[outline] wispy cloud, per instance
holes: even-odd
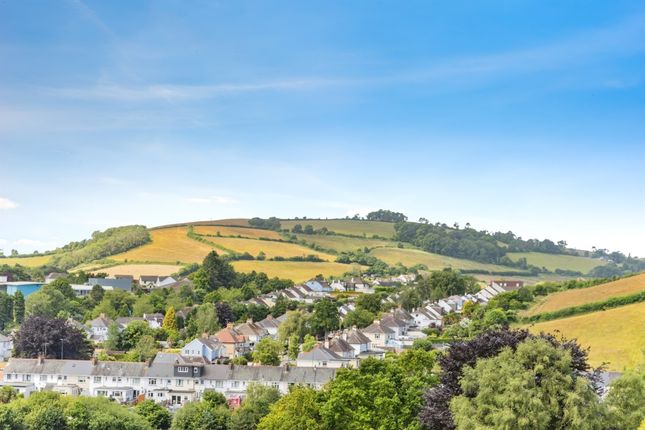
[[[13,209],[18,207],[17,203],[7,198],[0,197],[0,210],[4,210]]]
[[[167,101],[177,101],[210,99],[228,95],[244,93],[280,91],[308,91],[343,84],[343,80],[315,78],[296,78],[290,79],[251,83],[237,83],[206,85],[147,85],[143,86],[111,85],[102,84],[94,87],[76,88],[62,88],[43,90],[47,93],[67,98],[89,100],[105,100],[139,102],[166,100]]]

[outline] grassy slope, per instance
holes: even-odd
[[[11,266],[16,265],[21,265],[27,267],[35,267],[42,266],[48,263],[51,258],[51,255],[42,255],[44,256],[20,257],[16,257],[0,258],[0,265],[6,264]]]
[[[599,285],[587,288],[569,290],[550,294],[526,311],[524,315],[532,315],[540,313],[555,311],[561,309],[580,305],[590,303],[603,301],[613,297],[619,297],[637,293],[641,291],[645,291],[645,274],[638,275]]]
[[[445,267],[451,267],[457,269],[478,269],[492,271],[512,271],[515,269],[504,266],[475,262],[475,261],[461,259],[430,253],[421,250],[411,249],[387,248],[378,248],[371,251],[371,254],[389,264],[393,265],[399,263],[409,267],[418,264],[425,264],[429,270],[439,270]]]
[[[577,339],[583,346],[590,347],[590,363],[595,367],[607,361],[609,370],[621,371],[627,368],[633,367],[644,360],[645,342],[645,302],[607,310],[531,325],[530,330],[535,333],[559,331],[564,337]]]
[[[256,238],[281,239],[281,234],[275,231],[241,227],[227,226],[195,226],[194,229],[195,233],[202,235],[209,235],[216,236],[218,232],[222,236],[239,236],[249,238]]]
[[[299,234],[296,238],[304,240],[309,243],[318,245],[326,249],[332,249],[339,252],[348,251],[356,251],[357,249],[382,247],[396,247],[396,242],[376,239],[357,238],[333,235],[311,235]]]
[[[207,236],[206,239],[211,242],[240,253],[247,252],[256,257],[261,251],[265,253],[267,258],[279,256],[287,258],[290,257],[305,256],[311,254],[316,255],[327,261],[334,261],[336,256],[317,251],[311,249],[300,245],[284,242],[266,241],[253,239]]]
[[[171,228],[157,229],[151,231],[152,242],[120,254],[114,255],[110,259],[121,261],[135,261],[139,262],[148,261],[158,263],[158,262],[177,263],[201,263],[205,257],[214,247],[194,240],[187,237],[187,227],[169,227]],[[216,251],[222,253],[221,249]]]
[[[509,253],[507,254],[510,259],[516,261],[524,256],[529,264],[539,267],[545,267],[551,271],[559,269],[578,271],[585,274],[595,267],[606,264],[603,260],[585,257],[566,255],[550,254],[535,252],[529,252],[525,253]]]
[[[346,272],[350,272],[358,266],[327,262],[316,263],[310,262],[292,262],[286,261],[282,262],[276,261],[236,261],[232,263],[236,270],[243,272],[252,272],[250,271],[265,272],[270,277],[276,277],[292,279],[295,282],[302,282],[311,278],[319,274],[326,276],[334,276],[338,277]]]
[[[331,231],[341,234],[347,234],[371,237],[374,235],[390,238],[394,236],[394,223],[390,223],[374,221],[347,220],[343,219],[339,220],[334,219],[326,220],[302,219],[304,220],[280,220],[282,228],[286,228],[290,229],[296,224],[301,224],[303,227],[309,224],[316,229],[324,227]]]

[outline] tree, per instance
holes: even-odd
[[[310,234],[310,235],[315,233],[313,226],[310,224],[306,224],[303,230],[304,235],[305,234]]]
[[[120,347],[126,350],[130,350],[136,347],[142,337],[147,336],[153,336],[153,330],[151,329],[146,321],[136,320],[129,323],[125,329],[121,332],[119,337],[120,341]]]
[[[413,288],[409,288],[402,291],[400,294],[399,302],[400,300],[401,307],[407,311],[411,311],[421,306],[422,300],[417,292]]]
[[[59,278],[46,285],[41,288],[43,289],[53,289],[61,292],[66,299],[71,300],[75,299],[76,295],[69,282],[66,278]]]
[[[278,328],[278,338],[283,344],[293,335],[298,336],[298,339],[302,339],[307,331],[309,315],[299,310],[296,310],[287,312],[287,316],[283,323]]]
[[[517,346],[516,350],[506,346],[497,356],[479,360],[474,367],[465,366],[460,384],[463,393],[453,398],[449,405],[457,429],[486,428],[501,428],[511,430],[536,429],[606,429],[605,412],[596,394],[585,379],[572,377],[572,359],[568,351],[557,348],[544,339],[530,339]]]
[[[235,315],[231,307],[228,303],[223,302],[219,302],[215,305],[216,307],[216,311],[218,322],[221,327],[225,327],[228,323],[236,321]]]
[[[80,359],[89,359],[93,351],[93,347],[82,332],[68,324],[65,319],[53,318],[42,316],[30,316],[22,324],[14,339],[14,348],[17,357],[35,358],[41,354],[51,358]]]
[[[193,335],[200,335],[203,333],[215,333],[220,327],[215,305],[211,303],[204,303],[197,308],[195,313],[190,320],[188,324],[189,330]]]
[[[297,334],[294,334],[289,337],[288,346],[288,358],[291,360],[296,360],[298,355],[300,351],[299,338]]]
[[[371,212],[366,215],[367,220],[375,221],[394,222],[403,222],[407,221],[408,217],[401,213],[388,210],[379,209],[381,210]]]
[[[378,314],[381,310],[381,297],[377,294],[363,294],[356,298],[356,309],[362,309],[366,310],[374,314]]]
[[[638,427],[641,422],[645,423],[645,363],[639,368],[628,371],[612,383],[606,398],[606,402],[609,408],[610,416],[610,421],[620,429],[634,429]]]
[[[28,296],[25,302],[26,313],[29,315],[36,315],[52,317],[58,316],[61,312],[68,311],[70,308],[69,303],[63,293],[56,289],[47,289],[43,287],[42,289]]]
[[[295,234],[298,234],[303,232],[303,228],[301,224],[297,223],[299,224],[296,224],[292,227],[291,232]]]
[[[136,296],[123,290],[117,289],[106,291],[102,299],[92,312],[95,317],[103,313],[113,319],[120,317],[129,316],[133,315],[133,306],[136,300]]]
[[[253,361],[265,365],[271,365],[276,366],[280,364],[280,359],[283,349],[283,344],[276,340],[274,340],[268,337],[265,337],[256,344],[253,353]]]
[[[271,315],[276,318],[286,313],[288,307],[289,301],[284,295],[280,295],[276,300],[274,305],[271,311]]]
[[[265,386],[260,384],[252,383],[247,387],[246,396],[240,408],[238,408],[232,418],[230,430],[255,430],[260,420],[269,413],[270,406],[279,400],[280,396],[280,392],[275,388]]]
[[[119,325],[115,322],[111,322],[108,327],[107,338],[104,346],[108,350],[112,351],[116,351],[120,350],[121,344],[121,331]]]
[[[24,320],[25,310],[25,303],[24,296],[21,291],[16,291],[13,299],[14,322],[17,324],[21,324]]]
[[[7,324],[9,324],[14,320],[13,313],[13,301],[11,297],[7,294],[3,292],[0,292],[0,330],[4,330]]]
[[[369,326],[375,320],[375,315],[369,311],[362,309],[355,309],[354,311],[350,311],[345,317],[343,321],[343,326],[347,327],[351,327],[355,326],[359,328],[363,328]]]
[[[475,366],[477,361],[495,356],[506,347],[513,349],[523,342],[530,338],[537,338],[546,340],[555,347],[568,351],[572,358],[572,377],[588,379],[593,386],[599,385],[599,377],[597,372],[592,372],[587,361],[587,351],[583,350],[576,342],[563,339],[557,339],[553,336],[544,334],[537,336],[531,335],[525,330],[491,330],[481,334],[466,342],[453,343],[445,354],[440,357],[439,362],[441,369],[441,385],[432,388],[424,394],[423,403],[419,416],[423,427],[430,430],[447,430],[455,428],[450,409],[450,403],[453,398],[462,394],[460,382],[465,366]]]
[[[222,405],[214,407],[207,402],[203,401],[199,402],[191,402],[184,404],[184,406],[176,412],[172,423],[171,430],[228,430],[230,424],[231,414],[227,407]]]
[[[95,284],[92,288],[89,294],[89,296],[94,304],[99,303],[103,298],[105,291],[101,285],[97,284]]]
[[[261,419],[257,427],[258,430],[323,430],[320,413],[319,398],[319,394],[314,390],[310,388],[295,386],[289,394],[281,398],[271,407],[268,415]]]
[[[208,277],[208,283],[209,291],[224,287],[227,288],[234,286],[236,278],[236,273],[231,264],[219,257],[216,251],[211,251],[205,258],[203,262],[203,268]]]
[[[332,302],[329,298],[325,297],[314,304],[314,311],[310,321],[312,331],[318,336],[322,336],[327,332],[338,329],[340,322],[338,310],[334,302]]]
[[[177,323],[175,317],[175,311],[174,307],[170,306],[167,310],[163,320],[162,327],[167,330],[177,330]]]
[[[302,351],[304,352],[308,352],[310,351],[316,346],[317,342],[316,338],[309,334],[308,334],[304,336],[304,338],[302,346]]]
[[[9,386],[3,386],[0,390],[0,404],[6,404],[17,398],[18,398],[18,393],[13,387]],[[1,420],[0,423],[2,422]]]
[[[133,349],[133,354],[135,358],[139,361],[145,361],[155,356],[157,352],[157,342],[151,335],[145,335],[140,338],[138,342]]]
[[[150,423],[151,427],[157,430],[164,430],[169,429],[172,421],[172,417],[169,410],[152,400],[144,400],[144,401],[136,405],[134,409],[137,414],[145,418]]]

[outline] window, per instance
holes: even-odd
[[[27,381],[31,381],[31,376],[30,374],[26,374],[25,376],[25,380]]]
[[[102,378],[100,376],[96,376],[93,378],[93,382],[96,383],[101,383]]]
[[[232,387],[234,388],[238,388],[239,386],[239,381],[233,381],[232,383]]]
[[[122,382],[122,378],[120,377],[118,377],[117,380],[117,382],[121,383]]]
[[[112,377],[112,382],[116,382],[117,380],[117,378],[116,377]]]
[[[157,392],[157,397],[163,397],[163,393],[159,392],[158,394]]]
[[[148,383],[150,385],[156,385],[156,381],[157,383],[156,379],[152,378],[149,378]]]
[[[223,381],[221,380],[215,380],[215,387],[218,388],[222,388],[223,386]]]
[[[176,382],[176,386],[183,386],[183,381],[184,380],[178,379],[174,382]]]
[[[140,384],[140,378],[132,378],[132,383],[135,384]]]
[[[40,375],[40,381],[47,381],[47,375]],[[11,374],[10,376],[9,374],[7,379],[11,379]]]
[[[84,383],[86,381],[85,377],[79,377],[78,380],[79,383]]]
[[[279,383],[275,382],[272,382],[271,385],[272,388],[277,389],[279,388]]]
[[[187,373],[189,370],[189,368],[184,366],[180,366],[177,368],[178,372],[183,373]]]

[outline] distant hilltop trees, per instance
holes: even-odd
[[[378,211],[374,211],[367,214],[366,219],[372,221],[395,222],[404,222],[408,220],[408,217],[402,213],[388,210],[379,209]]]

